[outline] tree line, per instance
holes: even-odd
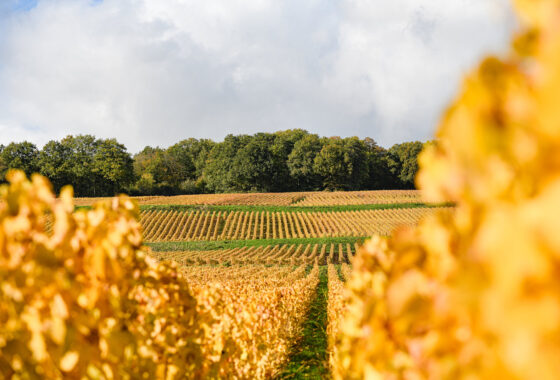
[[[66,184],[73,185],[76,196],[109,196],[123,191],[132,195],[161,195],[236,192],[265,192],[341,190],[409,189],[414,188],[414,178],[418,169],[417,158],[425,143],[416,141],[397,144],[387,149],[381,147],[371,138],[360,139],[356,137],[322,137],[300,129],[270,133],[259,133],[252,135],[229,135],[221,142],[215,142],[209,139],[185,139],[165,149],[147,146],[139,153],[131,155],[124,145],[113,139],[99,139],[90,135],[69,136],[59,141],[50,141],[40,150],[30,142],[12,143],[6,146],[0,145],[0,179],[11,168],[23,169],[28,175],[37,171],[49,178],[57,192]]]

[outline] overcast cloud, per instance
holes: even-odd
[[[187,137],[222,139],[225,135],[302,128],[321,135],[370,136],[386,147],[398,142],[428,139],[433,133],[440,114],[457,90],[461,78],[484,54],[504,52],[515,22],[507,0],[105,0],[0,0],[0,97],[0,143],[28,140],[41,146],[49,140],[62,138],[69,134],[93,134],[99,137],[115,137],[134,153],[146,145],[167,146]]]

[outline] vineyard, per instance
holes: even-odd
[[[268,265],[309,265],[318,264],[318,265],[351,263],[352,258],[359,248],[358,243],[350,244],[332,244],[293,244],[257,246],[215,250],[193,251],[161,252],[152,252],[151,255],[159,261],[172,260],[184,267],[194,265],[222,265],[226,264],[245,265],[253,265],[257,264]]]
[[[187,195],[171,196],[150,196],[132,197],[141,205],[166,205],[170,204],[179,205],[248,205],[291,206],[295,207],[302,206],[323,206],[346,205],[384,204],[421,203],[422,199],[420,192],[416,190],[386,190],[382,191],[323,192],[270,193],[214,194]],[[75,202],[76,206],[90,206],[101,200],[109,198],[77,198]]]
[[[191,286],[203,314],[219,315],[209,326],[201,345],[206,359],[206,363],[198,363],[203,367],[208,367],[206,372],[210,377],[270,378],[279,372],[282,366],[287,361],[290,347],[301,333],[301,325],[318,282],[318,266],[314,266],[307,275],[305,266],[295,267],[266,267],[255,265],[245,265],[224,268],[188,267],[183,270],[183,274]]]
[[[436,144],[421,154],[417,182],[429,204],[419,204],[419,193],[398,191],[337,193],[233,194],[131,198],[121,196],[76,210],[71,189],[65,188],[57,199],[47,179],[36,174],[29,180],[22,171],[10,171],[0,193],[0,377],[8,379],[251,379],[292,378],[460,380],[481,379],[557,379],[560,372],[560,241],[558,231],[560,202],[560,115],[557,103],[560,87],[560,4],[554,0],[517,1],[516,6],[528,31],[517,38],[507,59],[488,58],[468,77],[456,102],[444,116]],[[88,206],[93,200],[79,199],[77,205]],[[441,199],[452,201],[452,206],[441,207]]]
[[[333,212],[289,212],[247,211],[226,212],[222,211],[205,211],[201,210],[184,212],[155,210],[142,212],[141,220],[145,241],[218,240],[284,239],[300,238],[347,236],[370,236],[374,234],[389,235],[394,228],[400,225],[414,225],[424,216],[441,208],[409,208],[407,209],[394,209]]]
[[[0,205],[4,210],[4,234],[12,232],[10,225],[31,226],[34,238],[29,244],[21,234],[10,235],[10,252],[18,252],[23,245],[27,254],[9,259],[26,265],[1,264],[3,278],[8,279],[2,295],[14,308],[0,310],[2,318],[17,318],[19,307],[27,310],[14,331],[33,336],[28,346],[15,346],[17,334],[5,333],[0,368],[8,368],[4,374],[27,373],[55,378],[95,372],[100,379],[120,376],[170,378],[192,377],[197,378],[259,378],[284,377],[289,368],[300,375],[303,368],[323,368],[322,376],[328,373],[328,356],[316,358],[323,365],[311,367],[294,359],[307,333],[318,328],[308,314],[314,309],[319,313],[326,313],[327,305],[317,306],[318,295],[328,283],[328,340],[312,351],[332,351],[333,337],[337,329],[332,316],[335,299],[333,290],[342,298],[343,281],[349,280],[352,263],[365,238],[373,233],[389,234],[397,226],[415,226],[424,215],[452,212],[452,207],[401,205],[405,192],[368,192],[369,199],[396,200],[380,209],[345,209],[344,198],[352,205],[367,201],[366,195],[354,193],[327,197],[322,193],[305,195],[308,203],[322,205],[321,212],[313,208],[282,206],[287,197],[277,194],[246,196],[242,210],[200,203],[191,208],[173,204],[175,197],[138,209],[127,198],[103,199],[96,205],[75,210],[67,193],[56,199],[50,193],[44,179],[36,176],[30,184],[19,172],[12,172],[12,186],[4,189],[6,196]],[[22,276],[28,276],[27,266],[44,250],[55,259],[49,272],[41,272],[47,284],[54,275],[58,284],[77,282],[73,287],[57,293],[52,286],[43,287],[38,294],[31,280],[23,299],[11,292]],[[10,199],[20,200],[15,206],[25,223],[15,224],[9,211]],[[105,314],[93,313],[94,319],[85,322],[73,318],[97,309],[105,310]],[[107,351],[109,342],[123,338],[118,352]],[[65,352],[68,339],[83,346]],[[92,363],[87,363],[91,351],[103,346]],[[117,286],[121,293],[99,293]],[[158,311],[178,301],[182,301],[164,313]],[[113,322],[110,315],[121,312],[122,318]],[[84,259],[71,261],[72,252],[76,252]],[[231,195],[230,203],[244,199],[239,195]],[[114,244],[128,246],[126,250],[114,250]],[[171,242],[185,249],[168,249]],[[26,211],[32,204],[38,205],[31,214]],[[41,293],[48,301],[36,298]],[[97,269],[86,272],[91,264]],[[36,332],[45,328],[46,334]],[[266,201],[275,208],[267,208]],[[127,257],[123,264],[120,257]]]

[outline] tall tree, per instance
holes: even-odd
[[[366,150],[364,144],[356,137],[343,139],[337,138],[330,138],[323,146],[321,150],[314,160],[314,171],[322,177],[324,189],[332,190],[357,190],[362,188],[366,182],[368,177],[368,171]]]
[[[72,178],[72,183],[75,193],[80,196],[99,196],[103,195],[102,189],[102,181],[97,174],[93,172],[93,159],[99,145],[99,141],[92,135],[82,135],[74,136],[70,135],[61,140],[61,144],[72,152],[72,157],[70,166],[70,170]]]
[[[378,190],[376,189],[391,189],[395,187],[397,183],[394,179],[389,169],[386,157],[388,154],[387,150],[380,146],[371,138],[367,137],[363,141],[366,151],[366,160],[368,168],[368,176],[363,187],[366,189]]]
[[[24,171],[26,175],[31,176],[31,174],[39,171],[38,160],[39,162],[39,152],[36,146],[29,142],[25,141],[20,143],[11,143],[2,149],[1,153],[2,165],[4,166],[4,170],[1,174],[3,180],[8,169],[19,169]]]
[[[309,134],[304,137],[295,143],[293,149],[288,157],[287,164],[292,179],[297,189],[302,190],[317,190],[322,186],[321,178],[314,169],[314,163],[315,159],[324,145],[318,135],[314,134]]]
[[[358,190],[363,189],[367,182],[369,175],[369,169],[367,161],[367,154],[366,147],[363,141],[356,137],[351,137],[349,138],[343,139],[344,161],[346,168],[347,176],[345,188],[349,190]]]
[[[251,191],[270,192],[277,185],[274,183],[276,168],[274,166],[274,155],[271,148],[275,139],[273,135],[264,133],[260,133],[251,137],[248,142],[237,150],[232,169],[232,178],[235,190],[246,191]]]
[[[293,150],[296,143],[306,136],[308,132],[301,129],[293,129],[289,130],[276,132],[273,134],[274,140],[270,147],[270,150],[272,154],[272,182],[271,191],[279,192],[280,191],[292,191],[297,189],[296,185],[291,179],[290,170],[288,164],[288,159],[290,154]]]
[[[100,141],[93,157],[92,166],[92,172],[99,176],[103,179],[103,190],[105,194],[112,195],[124,189],[133,182],[133,161],[125,146],[117,142],[116,139],[106,139]]]
[[[319,154],[315,157],[313,169],[317,174],[321,176],[324,188],[330,190],[343,190],[347,187],[348,177],[347,167],[344,161],[344,144],[340,138],[330,138],[323,146]]]
[[[133,164],[135,177],[137,178],[139,188],[142,188],[142,193],[148,192],[149,194],[170,195],[178,193],[179,184],[184,180],[181,163],[179,162],[177,157],[158,147],[154,148],[147,146],[139,153],[135,155]]]
[[[217,144],[208,139],[204,139],[198,140],[193,138],[189,138],[181,141],[167,149],[168,154],[179,163],[181,180],[179,186],[179,192],[200,192],[204,191],[205,185],[205,180],[203,176],[203,172],[212,148]]]
[[[189,179],[194,179],[196,175],[196,170],[194,162],[193,155],[191,149],[197,140],[195,139],[189,139],[187,140],[183,140],[178,143],[171,146],[167,149],[166,154],[168,155],[168,159],[172,160],[176,163],[177,167],[177,171],[176,175],[178,176],[177,180],[180,182]]]
[[[388,159],[389,167],[394,178],[398,180],[400,187],[413,189],[415,185],[414,181],[418,168],[418,164],[417,160],[419,153],[422,151],[424,144],[418,141],[408,142],[394,145],[388,150],[389,155]]]
[[[208,190],[214,192],[231,192],[237,190],[239,185],[235,183],[234,163],[237,151],[250,142],[251,137],[246,135],[241,135],[235,136],[230,134],[225,137],[224,141],[215,145],[209,155],[207,163],[204,169],[203,174]]]
[[[43,148],[39,154],[39,165],[41,174],[49,178],[56,192],[59,192],[62,187],[73,183],[72,164],[73,166],[73,152],[70,146],[57,141],[50,140]]]

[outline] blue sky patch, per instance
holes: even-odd
[[[9,3],[11,3],[11,11],[17,12],[20,11],[24,11],[23,12],[32,10],[34,8],[38,5],[39,0],[10,0]],[[95,6],[103,2],[103,0],[89,0],[90,5]]]
[[[38,0],[17,0],[12,2],[14,3],[11,10],[15,11],[28,11],[36,7],[38,3]]]

